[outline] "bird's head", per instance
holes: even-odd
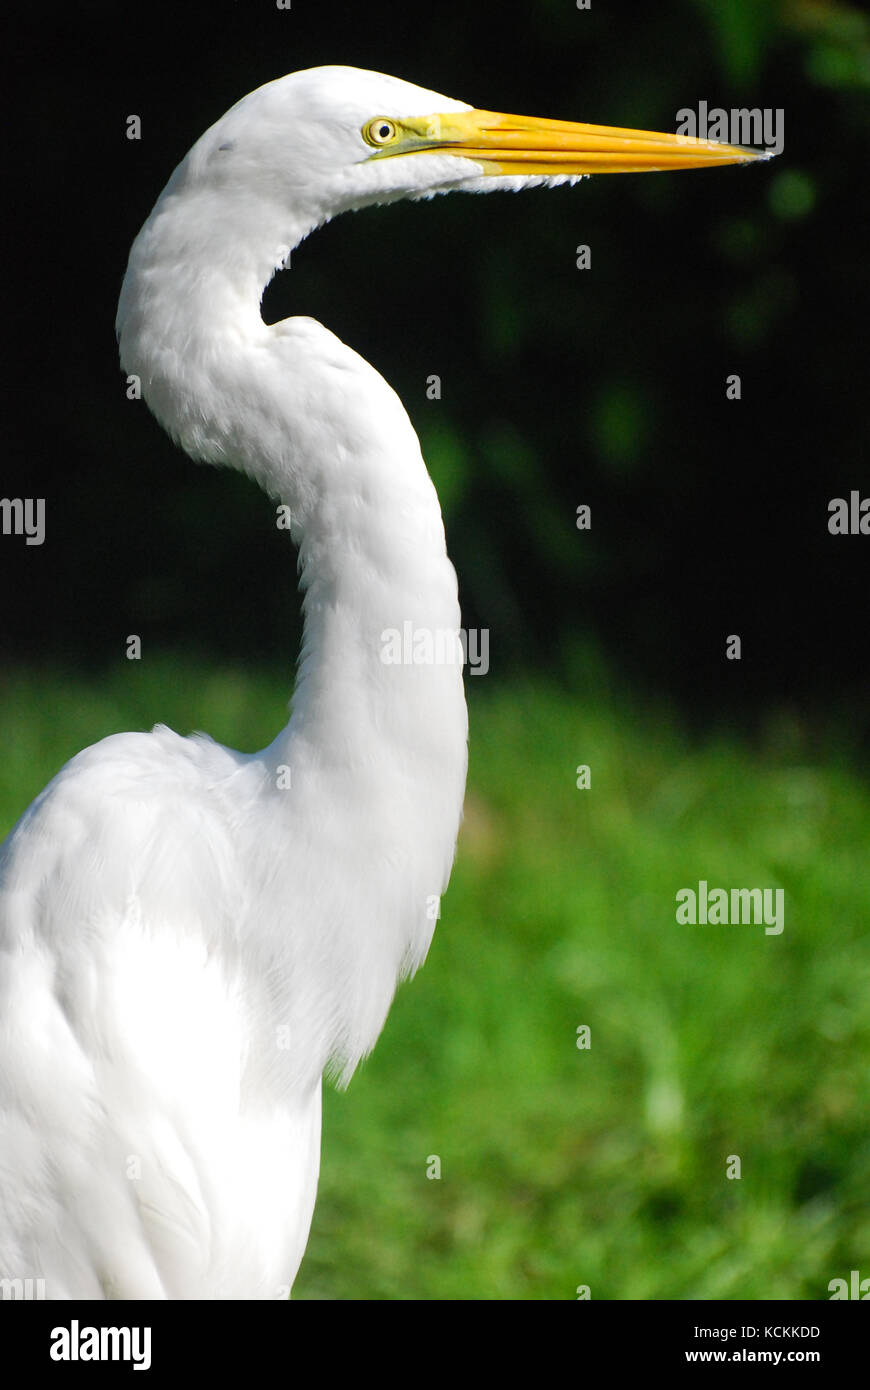
[[[514,116],[480,110],[389,76],[347,67],[324,67],[298,72],[260,87],[239,101],[199,139],[173,174],[133,245],[119,303],[117,325],[123,369],[139,378],[151,409],[192,456],[218,461],[246,454],[233,419],[222,410],[221,363],[233,363],[232,345],[263,337],[259,307],[263,288],[296,245],[314,229],[344,211],[403,198],[421,198],[454,190],[477,192],[571,182],[591,173],[675,169],[741,162],[760,157],[749,149],[686,137]]]
[[[322,67],[298,72],[264,85],[238,102],[197,143],[175,175],[187,188],[204,187],[220,193],[224,210],[237,203],[292,213],[295,239],[342,211],[399,198],[417,198],[454,190],[477,192],[574,181],[588,174],[688,168],[749,161],[760,156],[750,149],[682,136],[508,115],[483,110],[383,74],[346,67]]]

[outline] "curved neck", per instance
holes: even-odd
[[[336,970],[350,980],[337,1032],[322,1047],[349,1071],[379,1033],[399,974],[416,967],[425,956],[451,866],[464,791],[467,723],[456,635],[460,621],[455,572],[448,558],[438,500],[408,418],[392,388],[361,358],[315,321],[296,317],[268,327],[259,316],[260,295],[274,265],[265,249],[233,261],[226,240],[191,250],[189,210],[164,195],[133,247],[118,312],[122,366],[141,377],[143,396],[168,431],[193,457],[240,467],[290,508],[304,591],[304,637],[291,721],[258,760],[269,783],[281,786],[280,769],[288,770],[292,792],[271,810],[292,852],[263,835],[275,856],[291,856],[294,894],[318,901],[318,916],[357,925],[336,930],[333,965],[310,964],[310,975],[324,974],[323,993],[334,992]],[[329,901],[337,862],[354,883],[354,901]],[[312,948],[319,963],[331,954],[322,941]]]

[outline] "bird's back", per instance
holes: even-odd
[[[203,738],[184,739],[160,727],[154,733],[112,736],[75,757],[45,789],[0,848],[0,1279],[43,1279],[46,1297],[278,1297],[289,1290],[307,1239],[319,1164],[320,1082],[292,1089],[268,1086],[253,1057],[256,1020],[264,1014],[263,989],[244,938],[246,916],[243,819],[260,775],[257,764]]]

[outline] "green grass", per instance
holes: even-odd
[[[666,711],[640,706],[599,683],[571,698],[546,685],[500,688],[493,677],[470,681],[472,749],[467,810],[455,872],[428,963],[415,981],[401,988],[380,1043],[344,1094],[327,1091],[321,1187],[309,1248],[294,1298],[569,1299],[585,1284],[596,1299],[826,1298],[828,1282],[856,1268],[870,1277],[868,1105],[870,1101],[870,795],[849,766],[847,745],[790,734],[747,742],[726,731],[691,740]],[[96,683],[54,674],[8,674],[0,680],[0,833],[69,755],[106,733],[164,720],[183,732],[198,726],[241,748],[263,746],[283,717],[286,693],[273,676],[152,660]],[[768,937],[761,926],[678,926],[674,893],[704,878],[713,886],[780,887],[785,890],[785,931]],[[592,767],[591,789],[574,787],[578,763]],[[576,1028],[591,1027],[591,1049],[577,1050]],[[725,1177],[729,1154],[741,1158],[741,1179]],[[431,1154],[441,1159],[440,1180],[425,1176]]]

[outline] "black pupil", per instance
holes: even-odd
[[[379,134],[380,138],[385,139],[389,137],[390,131],[390,127],[386,124],[382,124],[379,128]]]

